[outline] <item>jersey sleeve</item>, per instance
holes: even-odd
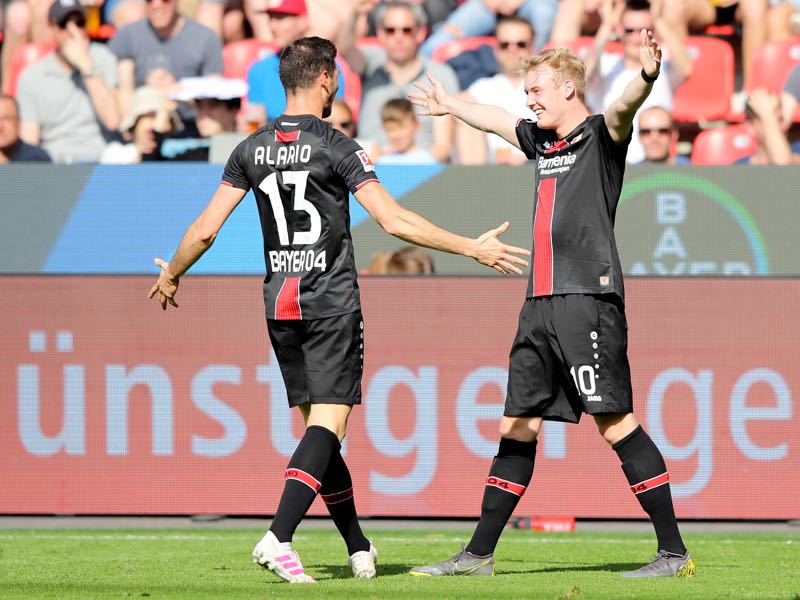
[[[249,191],[251,187],[245,166],[246,152],[249,138],[239,143],[230,156],[224,168],[222,179],[222,183],[247,191]]]
[[[538,125],[533,121],[524,119],[520,119],[517,124],[516,129],[516,134],[521,150],[523,151],[527,158],[532,159],[536,158],[535,140],[538,129]]]
[[[371,181],[379,181],[375,171],[374,165],[365,150],[355,141],[337,130],[331,129],[331,135],[329,139],[330,153],[333,169],[344,181],[349,189],[353,193]]]
[[[603,115],[595,115],[591,121],[591,125],[596,135],[604,154],[611,157],[616,161],[620,161],[624,162],[627,154],[628,147],[632,140],[633,126],[624,140],[617,142],[613,139],[605,123],[605,119]]]

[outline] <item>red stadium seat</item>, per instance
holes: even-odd
[[[246,79],[248,70],[253,63],[263,58],[271,53],[277,52],[277,48],[274,44],[250,38],[227,43],[223,48],[224,72],[224,77]]]
[[[343,98],[353,114],[354,121],[358,122],[359,112],[362,96],[362,84],[360,75],[351,68],[341,55],[337,55],[337,64],[343,77],[344,87]]]
[[[432,54],[433,60],[439,62],[445,62],[464,52],[478,49],[480,47],[486,45],[493,47],[496,46],[496,39],[491,36],[479,36],[475,37],[467,37],[446,42],[437,47]]]
[[[378,37],[374,36],[365,36],[356,40],[356,46],[361,49],[367,47],[375,47],[382,48],[382,44]]]
[[[764,43],[757,50],[753,60],[751,80],[748,85],[748,91],[759,88],[764,87],[775,93],[782,90],[787,79],[793,68],[800,63],[800,38],[785,41]]]
[[[9,72],[6,93],[12,96],[16,96],[18,79],[21,73],[25,68],[41,59],[55,49],[55,42],[30,42],[18,47],[15,51],[12,57]]]
[[[728,165],[754,153],[757,148],[756,138],[748,125],[729,125],[706,130],[699,133],[695,139],[691,156],[691,164],[705,166]]]
[[[734,92],[734,54],[730,45],[722,40],[713,38],[692,36],[687,39],[686,46],[693,65],[693,74],[675,90],[672,112],[675,121],[693,123],[726,119],[730,108],[730,99]]]

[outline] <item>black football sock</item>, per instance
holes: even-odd
[[[537,441],[525,442],[501,438],[498,453],[493,460],[485,486],[480,519],[472,538],[465,549],[475,556],[485,556],[493,553],[502,532],[532,478]]]
[[[678,555],[684,555],[686,550],[681,537],[674,511],[669,482],[669,475],[661,453],[646,432],[639,425],[634,431],[612,446],[622,462],[622,468],[634,494],[644,510],[650,517],[656,533],[659,549]]]
[[[340,452],[335,452],[331,457],[328,469],[323,479],[320,494],[335,524],[346,544],[349,555],[362,551],[368,551],[370,546],[369,540],[364,536],[358,521],[354,500],[353,486],[349,470]]]
[[[281,499],[270,529],[280,542],[290,542],[297,527],[310,507],[321,487],[321,482],[328,467],[332,455],[339,452],[340,443],[336,435],[331,431],[323,427],[314,425],[307,428],[304,435],[290,460],[285,473],[285,485]]]

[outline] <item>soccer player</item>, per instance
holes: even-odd
[[[350,567],[357,578],[374,578],[376,551],[358,525],[350,473],[339,451],[352,406],[361,402],[364,331],[349,222],[348,199],[351,192],[385,231],[406,241],[443,251],[465,255],[502,273],[520,273],[529,251],[501,244],[497,237],[508,228],[508,222],[474,239],[457,236],[400,207],[378,181],[369,157],[356,142],[321,120],[329,115],[337,89],[336,48],[327,40],[311,36],[291,43],[281,53],[279,73],[287,95],[286,112],[239,144],[228,160],[220,185],[206,208],[188,229],[170,263],[155,258],[161,272],[148,297],[156,297],[164,310],[174,302],[180,278],[212,244],[223,223],[251,188],[255,194],[261,222],[267,271],[263,288],[269,336],[287,388],[289,404],[302,412],[307,428],[285,471],[284,490],[271,526],[253,550],[253,560],[291,583],[312,583],[291,543],[294,532],[319,492],[348,547]]]
[[[674,513],[666,466],[658,449],[633,416],[622,274],[613,232],[634,115],[659,75],[661,51],[650,31],[640,31],[641,73],[629,82],[620,97],[601,115],[591,115],[584,103],[585,65],[566,49],[553,49],[522,59],[528,107],[537,115],[537,122],[521,120],[500,108],[467,102],[450,96],[434,78],[410,96],[426,115],[452,115],[478,129],[499,134],[536,161],[537,191],[534,216],[532,266],[526,298],[519,319],[519,328],[510,352],[508,391],[500,429],[501,440],[486,482],[479,523],[469,544],[448,561],[412,569],[413,575],[494,575],[493,553],[502,531],[532,477],[538,433],[543,419],[578,422],[583,412],[593,416],[601,434],[618,455],[631,489],[654,524],[658,542],[658,556],[647,566],[621,574],[625,577],[693,576],[695,566],[681,538]]]

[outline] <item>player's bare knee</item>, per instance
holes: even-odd
[[[599,431],[606,441],[611,445],[616,443],[635,430],[638,425],[637,421],[632,413],[625,413],[621,414],[595,415],[594,419],[597,425]]]
[[[511,439],[519,441],[528,442],[535,440],[538,434],[540,419],[509,417],[504,416],[501,420],[499,428],[499,433],[502,438]]]

